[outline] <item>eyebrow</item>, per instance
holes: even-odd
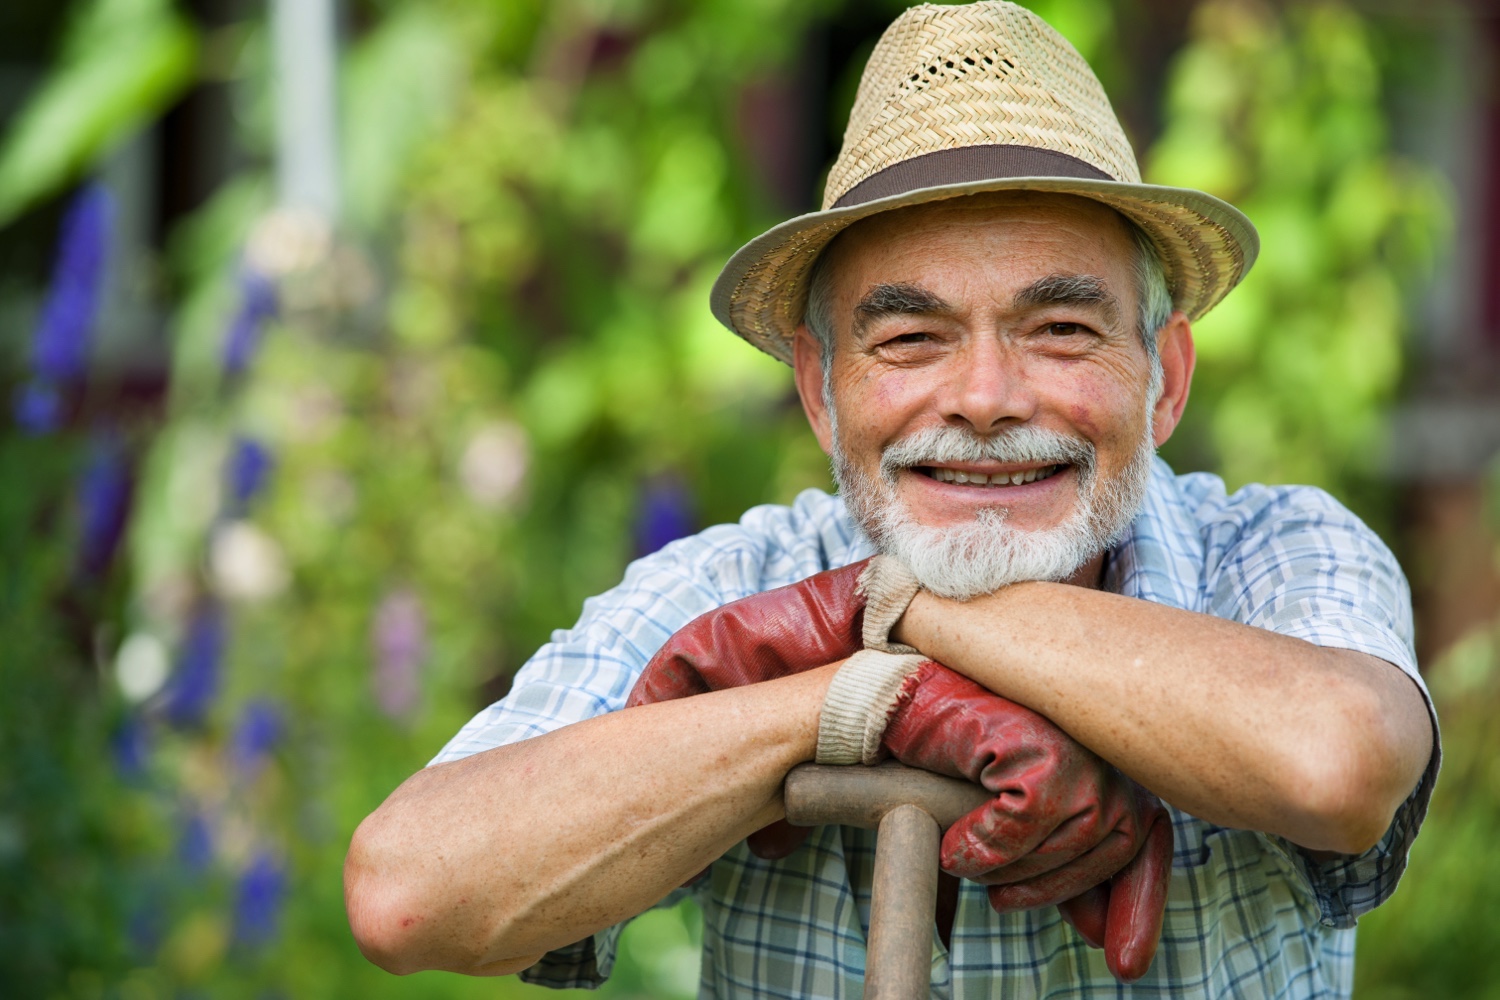
[[[1108,288],[1102,279],[1090,274],[1058,274],[1043,277],[1017,293],[1012,302],[1016,310],[1042,308],[1054,306],[1075,306],[1096,307],[1104,310],[1113,322],[1118,323],[1122,312],[1120,301]]]
[[[905,283],[880,283],[870,288],[855,306],[854,334],[860,335],[876,320],[893,315],[934,315],[951,314],[954,310],[945,300],[929,290],[917,285]]]

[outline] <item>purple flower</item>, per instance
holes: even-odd
[[[266,852],[261,852],[254,857],[237,882],[234,915],[234,931],[236,942],[253,947],[263,945],[275,935],[280,909],[284,899],[286,884],[285,874],[276,859]]]
[[[112,225],[113,203],[107,189],[92,183],[79,191],[63,216],[51,281],[32,340],[31,363],[33,378],[22,386],[12,407],[18,426],[32,434],[43,434],[58,428],[64,411],[62,387],[83,377],[87,367],[89,348],[101,300]]]
[[[52,279],[33,342],[32,362],[34,372],[43,379],[58,384],[81,377],[86,367],[90,340],[101,299],[113,212],[112,199],[106,189],[95,183],[80,190],[64,215]]]
[[[144,721],[136,714],[129,714],[122,719],[111,734],[110,749],[118,773],[129,780],[144,774],[150,753],[149,732]]]
[[[376,698],[382,710],[392,718],[404,718],[415,708],[420,694],[419,671],[427,655],[427,635],[425,614],[419,598],[412,590],[399,588],[388,593],[376,610],[372,630],[372,643],[376,666],[373,678]]]
[[[81,517],[78,564],[81,575],[96,578],[108,568],[124,531],[132,498],[131,470],[124,446],[116,434],[106,433],[96,437],[89,460],[81,478],[78,494]]]
[[[668,475],[651,478],[643,488],[635,528],[636,555],[640,557],[656,551],[670,542],[694,533],[696,526],[693,498],[685,484],[677,476]]]
[[[238,376],[246,370],[258,346],[264,323],[275,315],[277,310],[277,293],[274,281],[252,268],[246,267],[240,273],[240,302],[231,320],[226,334],[223,353],[223,365],[227,375]]]
[[[220,665],[225,639],[225,629],[221,612],[215,605],[205,604],[193,615],[181,647],[175,672],[166,684],[163,694],[163,709],[167,719],[175,725],[186,727],[201,724],[218,690]]]
[[[274,465],[274,460],[270,451],[258,441],[247,437],[238,437],[235,442],[227,464],[226,475],[229,497],[229,512],[231,516],[244,516],[251,501],[264,489]]]
[[[56,429],[62,421],[63,409],[62,395],[56,386],[44,380],[34,379],[21,386],[14,404],[14,414],[17,425],[25,431],[33,435],[41,435]]]
[[[249,776],[258,770],[264,757],[273,749],[281,734],[283,726],[281,713],[272,702],[257,700],[245,705],[231,739],[230,750],[232,760],[237,769]]]
[[[178,837],[177,852],[178,860],[186,871],[191,874],[198,874],[205,870],[211,862],[213,857],[212,834],[207,820],[200,811],[192,810],[183,817]]]

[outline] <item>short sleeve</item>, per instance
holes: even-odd
[[[631,563],[620,585],[584,602],[581,617],[572,629],[558,630],[516,674],[508,695],[474,715],[429,763],[436,765],[536,736],[622,708],[645,664],[673,633],[699,615],[751,594],[799,581],[818,572],[853,561],[854,529],[838,498],[810,489],[800,494],[794,506],[764,505],[750,509],[739,523],[714,526]]]
[[[558,630],[516,674],[509,694],[476,714],[431,761],[433,766],[551,732],[568,725],[621,709],[646,663],[673,633],[697,616],[750,594],[801,580],[831,566],[850,562],[853,530],[837,498],[809,489],[792,508],[772,504],[750,509],[739,524],[715,526],[631,563],[620,586],[585,601],[580,619],[571,629]],[[603,929],[583,940],[547,953],[539,962],[519,974],[521,980],[554,988],[598,988],[612,972],[624,923]],[[676,905],[690,890],[670,893],[657,907]]]
[[[759,553],[731,526],[675,542],[654,554],[632,563],[620,585],[584,602],[581,619],[570,629],[558,630],[516,674],[509,693],[474,716],[431,761],[436,765],[539,735],[622,708],[643,667],[673,632],[699,615],[755,590],[745,582],[754,578]]]
[[[723,573],[735,578],[739,552],[705,543],[699,535],[632,564],[620,586],[586,601],[579,622],[571,629],[557,631],[517,674],[509,694],[473,717],[431,762],[436,765],[547,733],[573,723],[621,709],[644,665],[673,632],[695,617],[727,601],[722,588]],[[523,981],[556,989],[599,987],[610,977],[626,922],[604,928],[579,942],[548,952],[540,961],[518,974]],[[657,906],[674,905],[683,896],[680,889]]]
[[[1318,906],[1320,923],[1331,928],[1352,928],[1359,918],[1390,898],[1406,868],[1409,850],[1425,816],[1437,767],[1437,753],[1435,748],[1433,760],[1418,786],[1398,809],[1391,825],[1377,845],[1362,855],[1320,861],[1284,838],[1266,835],[1271,848],[1285,859],[1312,892]]]
[[[1437,716],[1415,659],[1410,591],[1404,575],[1389,548],[1360,520],[1321,490],[1300,487],[1269,490],[1253,517],[1242,523],[1207,583],[1211,613],[1327,647],[1360,651],[1392,664],[1413,682],[1426,704],[1433,729],[1433,749],[1427,768],[1378,844],[1365,854],[1320,863],[1284,839],[1268,838],[1300,874],[1317,899],[1323,925],[1345,928],[1390,897],[1406,867],[1409,850],[1425,816],[1440,764]]]

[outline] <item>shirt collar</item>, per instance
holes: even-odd
[[[1104,590],[1190,611],[1203,611],[1202,580],[1206,550],[1197,522],[1172,470],[1162,459],[1153,460],[1145,503],[1119,543],[1110,551],[1103,583]]]

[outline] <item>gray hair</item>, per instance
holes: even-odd
[[[1139,225],[1122,216],[1131,234],[1134,246],[1133,270],[1138,302],[1137,328],[1151,365],[1150,397],[1154,400],[1160,391],[1163,374],[1158,349],[1158,336],[1173,312],[1173,302],[1166,280],[1160,251]],[[819,345],[827,397],[834,336],[832,317],[833,269],[829,264],[831,243],[818,256],[810,273],[805,322]]]

